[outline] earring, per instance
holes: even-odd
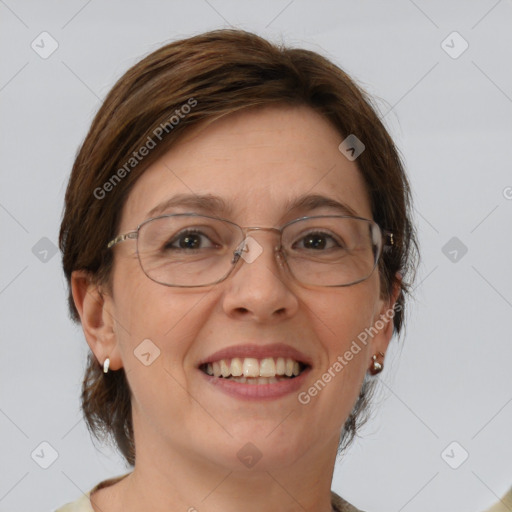
[[[371,375],[375,375],[379,373],[383,370],[383,364],[378,362],[377,360],[377,356],[375,353],[372,357],[372,367],[371,365],[369,372],[370,370]],[[379,354],[383,357],[385,357],[383,353],[379,351]]]
[[[105,374],[108,373],[110,363],[110,359],[107,357],[104,362],[103,367],[103,371]]]

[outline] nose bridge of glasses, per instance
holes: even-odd
[[[253,236],[252,232],[270,232],[274,234],[274,239],[278,236],[279,242],[273,246],[273,250],[276,251],[280,249],[280,239],[282,230],[274,227],[261,227],[251,226],[249,227],[243,227],[242,229],[244,236],[244,242],[250,237],[257,241],[255,237]],[[262,238],[258,237],[260,240]]]

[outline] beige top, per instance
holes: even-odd
[[[512,509],[512,486],[506,494],[501,500],[486,511],[487,512],[510,512]]]
[[[55,511],[56,512],[94,512],[90,500],[90,495],[100,489],[114,484],[129,474],[128,472],[127,474],[102,481],[76,501],[66,504]],[[332,504],[334,512],[364,512],[359,509],[355,508],[332,491]]]
[[[128,472],[127,474],[102,481],[92,489],[77,500],[71,503],[66,504],[54,512],[94,512],[94,511],[90,502],[90,495],[97,490],[114,484],[129,474]],[[350,504],[333,492],[332,493],[332,504],[334,512],[363,512]],[[496,504],[487,510],[486,512],[510,512],[512,509],[512,488],[510,488],[506,495]]]

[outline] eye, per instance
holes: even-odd
[[[321,232],[313,232],[305,235],[298,241],[293,244],[292,249],[306,249],[319,251],[327,249],[342,248],[342,246],[336,241],[334,237],[328,234]]]
[[[195,250],[213,248],[218,246],[211,241],[209,237],[203,233],[197,230],[185,230],[172,238],[163,246],[164,250]]]

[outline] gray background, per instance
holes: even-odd
[[[511,1],[312,1],[298,0],[239,2],[233,0],[155,1],[0,1],[0,152],[1,164],[0,214],[2,245],[0,268],[1,355],[0,360],[0,511],[51,510],[78,497],[102,479],[126,472],[120,457],[107,448],[95,449],[79,412],[80,385],[88,349],[80,328],[73,325],[67,316],[65,282],[60,268],[60,253],[51,254],[57,238],[65,187],[76,151],[104,95],[129,66],[166,42],[231,24],[289,44],[316,50],[332,59],[378,98],[382,115],[403,154],[414,189],[415,211],[423,256],[404,338],[393,339],[382,377],[376,414],[334,473],[333,489],[368,512],[477,511],[496,501],[512,483],[512,445],[510,436],[512,415],[511,341],[512,299],[512,139]],[[59,44],[56,51],[44,60],[39,54],[52,48],[44,30]],[[52,462],[51,449],[39,443],[48,442],[59,456],[46,470],[39,466]],[[470,455],[461,465],[465,449]]]

